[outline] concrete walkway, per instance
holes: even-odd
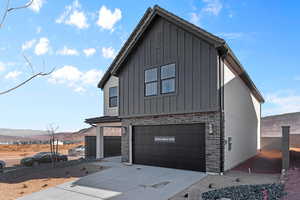
[[[108,200],[106,199],[117,200],[166,200],[206,176],[204,173],[198,172],[165,168],[139,165],[126,166],[120,162],[120,158],[118,157],[111,158],[106,159],[102,162],[96,163],[102,166],[109,166],[110,168],[81,178],[76,181],[67,183],[19,198],[19,200],[65,200],[69,199],[76,200]]]

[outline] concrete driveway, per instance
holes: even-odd
[[[83,177],[76,181],[67,183],[51,188],[20,198],[20,200],[41,200],[39,199],[48,200],[64,200],[68,199],[77,200],[108,200],[106,199],[115,200],[141,200],[139,199],[148,200],[166,200],[206,176],[204,173],[198,172],[165,168],[139,165],[126,166],[120,162],[120,157],[115,157],[113,158],[106,159],[102,162],[97,163],[103,166],[108,166],[111,168]]]

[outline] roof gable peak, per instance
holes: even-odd
[[[146,11],[142,18],[129,37],[119,52],[106,72],[101,80],[98,85],[99,88],[103,88],[106,82],[111,74],[116,74],[118,71],[121,65],[125,59],[129,54],[134,47],[137,42],[144,32],[154,19],[157,15],[179,26],[185,30],[201,38],[210,43],[215,45],[216,47],[221,46],[226,42],[224,40],[208,32],[177,16],[164,9],[157,5],[154,5],[153,8],[149,7]]]

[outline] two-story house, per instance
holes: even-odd
[[[261,105],[264,101],[263,97],[255,86],[237,58],[224,40],[182,19],[158,6],[148,9],[108,69],[98,85],[104,92],[104,116],[85,120],[88,123],[98,126],[99,146],[103,133],[103,127],[113,126],[122,128],[122,140],[121,144],[122,156],[122,161],[131,164],[139,164],[219,173],[232,168],[242,162],[255,155],[259,149],[261,109]],[[103,154],[103,148],[99,147],[98,155],[99,159]]]

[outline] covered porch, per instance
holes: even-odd
[[[120,148],[121,150],[121,145],[120,143],[118,147],[110,142],[109,141],[115,137],[120,137],[121,140],[122,132],[125,131],[123,126],[122,128],[122,126],[121,119],[116,116],[103,116],[101,117],[89,118],[85,120],[85,124],[86,122],[92,126],[96,127],[96,159],[103,159],[105,156],[105,151],[107,151],[112,148]]]

